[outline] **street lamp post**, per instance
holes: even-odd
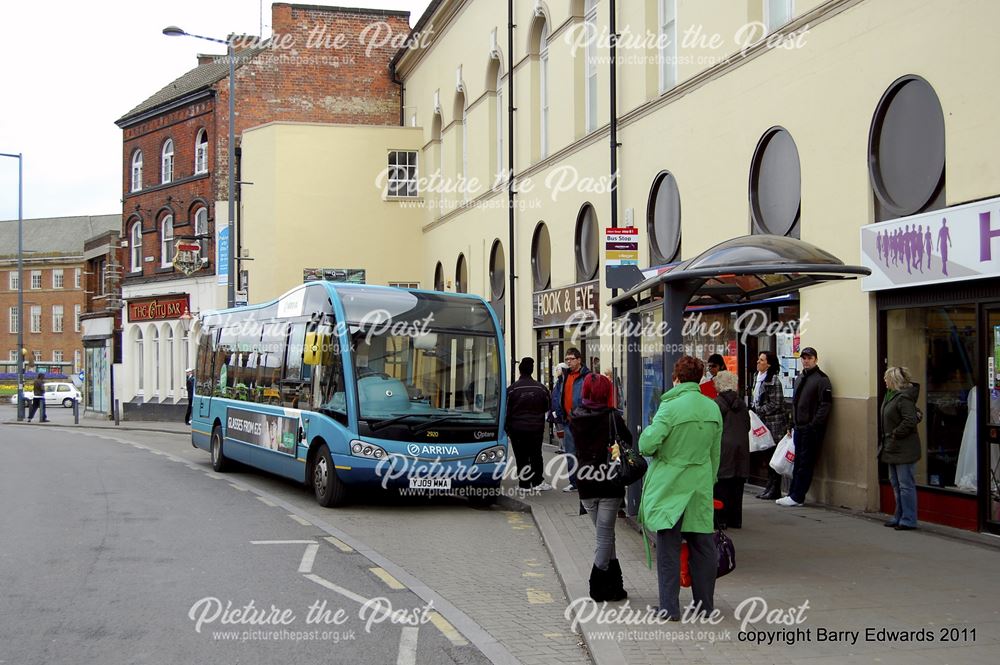
[[[18,359],[17,382],[17,421],[24,421],[24,399],[23,395],[24,367],[24,354],[23,323],[24,319],[23,302],[23,172],[23,153],[0,153],[0,157],[9,157],[18,159],[18,331],[17,353]]]
[[[232,38],[224,40],[189,33],[176,26],[168,26],[162,31],[165,36],[187,36],[226,45],[229,64],[229,89],[228,112],[229,117],[228,140],[228,195],[227,284],[227,307],[231,308],[235,306],[235,200],[234,189],[236,185],[235,178],[234,102],[235,96],[235,52]]]

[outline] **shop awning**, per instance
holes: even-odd
[[[783,236],[765,235],[748,235],[727,240],[636,285],[608,302],[620,310],[629,310],[628,301],[660,285],[678,286],[684,282],[694,290],[688,304],[693,305],[746,303],[776,296],[828,281],[851,279],[871,274],[870,269],[863,266],[848,265],[830,253],[802,240]]]

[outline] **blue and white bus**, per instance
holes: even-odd
[[[506,464],[504,346],[495,312],[478,296],[326,282],[309,282],[268,303],[203,314],[197,354],[191,444],[211,452],[213,469],[224,472],[230,459],[310,485],[322,506],[337,506],[346,500],[352,488],[367,486],[465,494],[477,504],[495,501]]]

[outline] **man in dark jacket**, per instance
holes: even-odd
[[[520,376],[507,390],[507,405],[505,429],[510,438],[518,470],[519,487],[527,489],[551,490],[552,486],[544,481],[542,453],[541,449],[547,414],[550,406],[550,395],[548,389],[541,383],[532,378],[534,363],[533,358],[527,357],[520,361],[518,368]]]
[[[194,394],[194,372],[193,368],[188,368],[186,371],[186,380],[187,404],[185,416],[185,424],[191,424],[193,398]]]
[[[563,379],[559,385],[558,394],[553,396],[553,402],[556,408],[557,422],[564,426],[564,448],[567,455],[571,458],[568,463],[570,471],[570,484],[563,491],[576,491],[577,485],[576,461],[575,456],[576,452],[574,439],[569,425],[572,418],[572,411],[581,404],[584,379],[591,372],[583,363],[581,352],[576,347],[570,347],[565,354],[564,360],[568,367]]]
[[[818,354],[813,347],[805,347],[800,353],[804,371],[797,378],[793,393],[792,414],[794,431],[793,436],[795,451],[794,469],[788,496],[777,500],[776,504],[787,507],[803,505],[812,480],[814,468],[819,455],[832,407],[832,385],[828,376],[817,366]]]
[[[45,395],[45,384],[44,386],[45,375],[41,373],[37,375],[33,385],[33,398],[30,407],[27,422],[31,422],[37,410],[40,408],[41,412],[40,418],[40,422],[48,422],[44,397]]]

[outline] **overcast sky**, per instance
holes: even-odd
[[[24,153],[24,218],[120,213],[122,189],[122,132],[113,122],[159,89],[196,65],[195,55],[200,52],[224,53],[226,47],[191,38],[163,36],[162,29],[171,24],[190,32],[224,39],[229,32],[259,34],[263,6],[263,34],[270,35],[270,1],[255,0],[143,2],[132,0],[53,0],[42,2],[31,0],[5,3],[0,58],[0,153]],[[0,157],[0,219],[17,219],[17,160]],[[412,26],[424,11],[430,0],[310,0],[301,3],[410,10]]]

